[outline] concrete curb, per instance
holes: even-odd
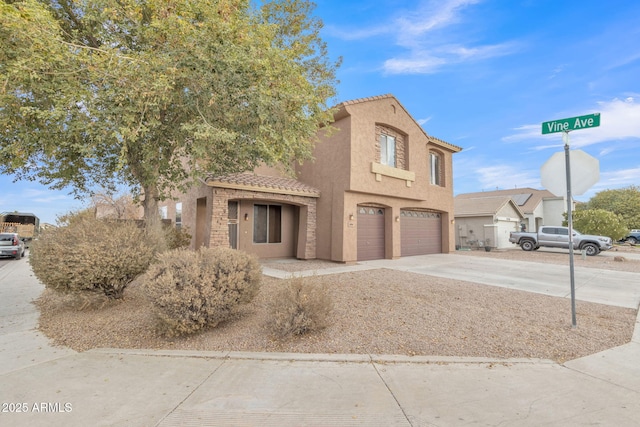
[[[527,358],[511,358],[507,359],[476,357],[417,356],[365,354],[338,354],[304,353],[251,352],[238,352],[232,351],[224,352],[176,350],[123,349],[115,348],[90,349],[86,353],[130,355],[164,357],[200,358],[209,359],[286,361],[307,362],[341,362],[346,363],[417,364],[436,364],[440,365],[459,364],[501,364],[505,365],[524,364],[558,364],[550,359]]]

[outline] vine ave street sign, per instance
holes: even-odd
[[[559,132],[565,132],[587,128],[597,127],[600,126],[600,113],[593,114],[559,120],[544,122],[542,124],[542,134],[547,134]]]

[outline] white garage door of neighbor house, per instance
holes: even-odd
[[[497,231],[497,241],[496,248],[508,248],[513,247],[513,244],[509,242],[509,234],[513,231],[517,231],[518,222],[508,221],[499,221]]]
[[[357,233],[357,257],[358,261],[381,259],[385,259],[385,220],[384,209],[376,207],[360,206],[358,208]]]
[[[400,220],[401,226],[401,256],[409,256],[442,253],[442,229],[441,214],[436,212],[405,210],[401,210]]]

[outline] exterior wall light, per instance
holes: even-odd
[[[352,221],[354,220],[354,215],[352,214],[349,215],[349,220]]]
[[[400,221],[400,216],[396,216],[395,221],[398,222]]]
[[[244,220],[247,221],[248,221],[249,217],[248,213],[245,213],[244,216]]]

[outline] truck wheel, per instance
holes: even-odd
[[[589,256],[593,256],[598,255],[600,251],[598,246],[592,243],[585,243],[587,244],[583,245],[582,250],[585,251],[586,255]]]
[[[521,247],[524,251],[531,251],[535,249],[535,246],[533,242],[529,240],[524,240],[526,241],[522,241],[520,245]]]
[[[628,243],[632,245],[637,245],[638,241],[635,237],[632,236],[626,239],[627,244]]]

